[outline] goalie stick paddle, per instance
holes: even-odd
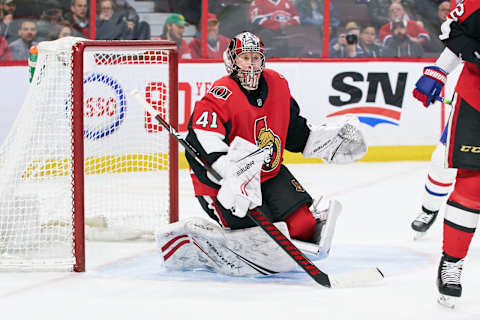
[[[329,275],[322,271],[316,266],[272,223],[268,219],[257,207],[256,209],[248,211],[247,216],[266,232],[312,279],[321,285],[328,288],[337,287],[352,287],[383,279],[383,273],[377,268],[373,268],[357,271],[344,273],[333,275]],[[132,90],[130,93],[145,109],[154,118],[185,148],[185,151],[195,158],[207,171],[219,181],[223,180],[219,173],[214,170],[208,162],[200,156],[199,152],[184,139],[180,135],[180,134],[163,119],[159,112],[152,107],[141,95],[138,90]]]

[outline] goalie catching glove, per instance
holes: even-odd
[[[260,185],[260,173],[265,157],[265,151],[259,148],[255,145],[240,137],[236,137],[230,146],[226,156],[223,181],[217,196],[218,201],[226,208],[231,210],[233,215],[242,218],[246,216],[248,209],[252,209],[262,204],[262,197]]]
[[[321,159],[328,163],[341,164],[347,164],[360,159],[364,156],[368,148],[364,138],[359,128],[359,120],[353,116],[347,115],[342,117],[329,118],[326,122],[319,126],[310,128],[311,131],[303,151],[303,156],[307,158],[312,157]]]

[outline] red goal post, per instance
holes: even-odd
[[[27,97],[16,121],[4,144],[0,148],[0,270],[63,269],[78,271],[85,271],[85,239],[100,240],[125,240],[143,238],[153,239],[155,226],[178,221],[178,144],[128,93],[135,88],[143,94],[146,100],[176,127],[178,120],[178,60],[175,43],[166,41],[93,41],[76,38],[67,38],[39,44],[39,54],[35,72]]]

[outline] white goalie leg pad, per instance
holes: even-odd
[[[310,208],[314,216],[317,221],[313,238],[315,242],[308,242],[296,240],[292,242],[301,250],[305,253],[308,253],[316,255],[322,258],[328,257],[332,244],[337,220],[342,210],[342,205],[338,200],[326,198],[322,196],[314,202]]]
[[[186,220],[172,224],[161,229],[156,232],[156,239],[164,261],[165,268],[171,270],[183,270],[206,269],[222,274],[236,276],[248,276],[269,275],[294,269],[296,265],[280,247],[262,230],[258,227],[232,231],[224,230],[214,223],[202,218],[191,218]],[[277,223],[277,227],[288,237],[288,230],[285,223]]]
[[[256,270],[258,275],[267,275],[282,272],[286,272],[296,269],[296,264],[291,258],[275,241],[270,238],[262,228],[258,227],[252,227],[244,229],[229,231],[226,232],[228,248],[237,253],[241,259],[252,268]],[[290,239],[287,224],[284,222],[273,223],[284,236]]]
[[[155,231],[155,238],[166,269],[171,270],[184,270],[207,269],[213,269],[214,261],[196,245],[185,225],[193,219],[188,219],[171,224],[163,226]],[[210,226],[209,221],[199,218],[193,218],[194,222],[203,225],[207,228],[212,227],[212,234],[217,226],[214,225]],[[221,229],[217,232],[221,234]]]

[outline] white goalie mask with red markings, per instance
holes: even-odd
[[[257,36],[249,32],[244,32],[231,39],[229,46],[224,52],[223,55],[225,66],[228,74],[232,75],[238,78],[241,85],[248,90],[254,90],[258,88],[259,80],[262,72],[265,67],[265,57],[263,44]],[[237,63],[237,57],[245,53],[257,53],[260,54],[261,59],[261,63],[253,63],[256,61],[251,61],[249,67],[243,68]]]

